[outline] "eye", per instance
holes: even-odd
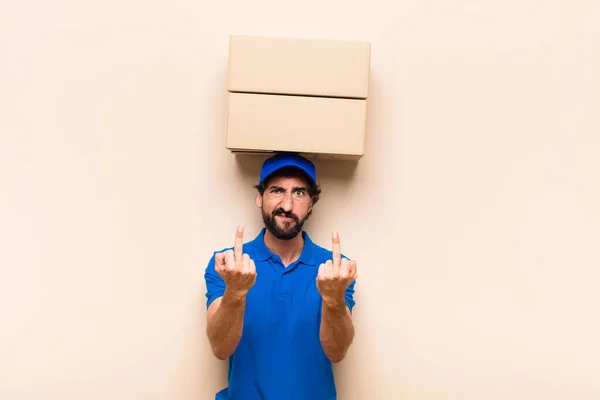
[[[296,193],[296,195],[300,197],[301,195],[302,197],[305,193],[305,191],[301,190],[297,190]]]

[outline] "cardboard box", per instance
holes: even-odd
[[[278,94],[365,99],[368,97],[371,46],[369,42],[313,39],[263,37],[231,35],[229,43],[229,56],[227,82],[228,91],[233,92]]]
[[[367,100],[259,94],[237,93],[229,93],[229,107],[227,124],[226,147],[234,153],[258,153],[282,151],[291,151],[312,154],[320,158],[358,160],[364,153],[364,143],[366,128]]]

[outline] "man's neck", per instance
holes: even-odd
[[[303,250],[304,245],[304,241],[302,233],[300,233],[294,238],[290,240],[282,240],[275,237],[267,230],[266,231],[264,237],[265,246],[273,253],[279,255],[283,263],[286,267],[296,261],[300,256]]]

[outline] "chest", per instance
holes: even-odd
[[[244,329],[247,334],[255,334],[279,332],[284,333],[306,333],[318,331],[321,312],[321,297],[316,286],[316,279],[318,271],[316,267],[304,265],[296,265],[285,268],[277,263],[267,262],[257,266],[257,278],[255,284],[248,294],[244,319]]]

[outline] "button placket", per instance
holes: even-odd
[[[289,296],[289,287],[288,289],[289,282],[289,278],[286,278],[289,273],[289,271],[287,270],[282,272],[281,277],[280,294],[283,298]]]

